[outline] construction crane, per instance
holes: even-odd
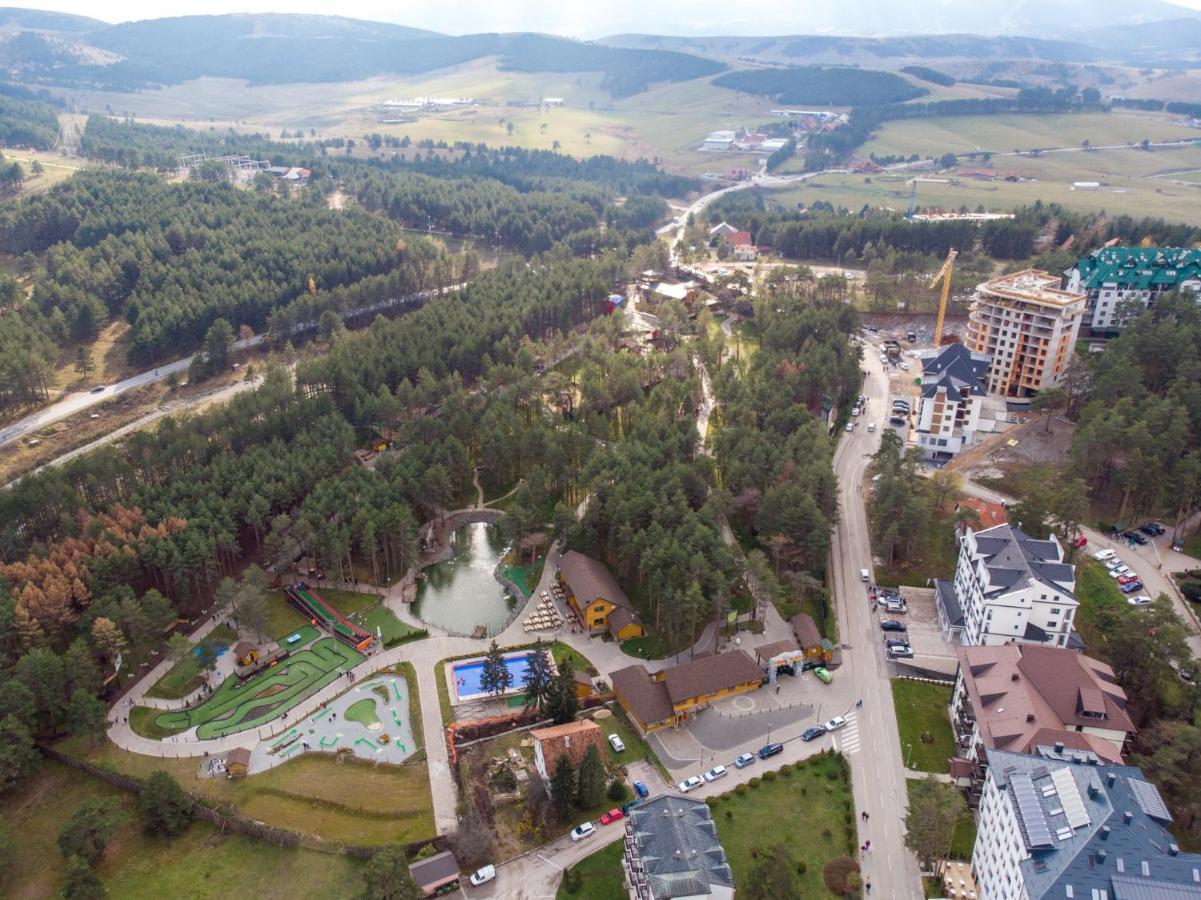
[[[950,249],[942,266],[930,284],[930,289],[935,288],[942,280],[942,290],[933,337],[934,347],[939,348],[942,344],[942,334],[949,301],[953,271],[953,264],[958,252],[954,249]]]
[[[916,201],[917,180],[916,177],[909,179],[911,190],[906,217],[907,220],[912,220],[915,211]]]

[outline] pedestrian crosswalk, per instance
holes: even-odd
[[[858,720],[856,713],[850,712],[845,717],[848,723],[845,727],[835,732],[833,743],[835,749],[846,755],[857,753],[860,749],[860,737]]]

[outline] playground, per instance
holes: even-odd
[[[333,681],[363,658],[361,653],[333,637],[323,637],[245,681],[233,676],[226,678],[217,690],[201,704],[191,709],[163,713],[155,719],[155,726],[166,731],[184,731],[195,726],[197,739],[207,740],[258,727],[280,716]]]
[[[410,717],[409,688],[403,675],[383,675],[371,678],[349,690],[276,739],[260,743],[252,753],[251,772],[271,768],[290,758],[307,753],[320,752],[329,753],[348,752],[364,760],[400,764],[418,751]]]

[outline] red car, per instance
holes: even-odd
[[[1073,542],[1073,546],[1078,549],[1085,547],[1088,542],[1087,536],[1081,535]]]
[[[1139,580],[1138,576],[1135,574],[1120,576],[1117,580],[1120,584],[1124,585],[1132,583]]]
[[[601,825],[606,825],[621,819],[624,818],[624,813],[618,808],[614,808],[601,816],[599,820]]]

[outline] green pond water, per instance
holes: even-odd
[[[516,601],[494,577],[493,573],[506,552],[506,544],[497,526],[484,523],[476,523],[457,528],[451,537],[452,555],[446,561],[427,567],[418,580],[417,597],[412,607],[413,613],[424,621],[453,632],[469,634],[479,625],[485,626],[491,636],[507,622],[515,607]]]

